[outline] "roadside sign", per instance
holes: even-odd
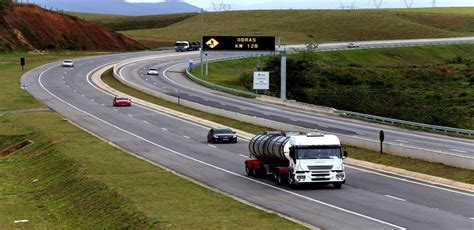
[[[385,138],[384,133],[383,129],[382,131],[381,129],[379,134],[380,144],[380,154],[383,154],[383,143]]]
[[[204,40],[203,49],[205,51],[275,51],[275,37],[271,36],[203,36],[203,42]]]
[[[269,72],[254,72],[253,84],[253,88],[254,90],[258,90],[262,89],[263,90],[268,90],[269,88]]]
[[[21,57],[20,60],[20,64],[22,68],[23,71],[25,64],[25,58]]]

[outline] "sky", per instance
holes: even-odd
[[[216,7],[219,8],[221,3],[225,4],[227,8],[230,4],[230,9],[287,9],[291,8],[296,9],[307,9],[309,8],[320,9],[349,8],[353,6],[356,8],[375,8],[375,3],[380,4],[381,8],[405,8],[408,4],[412,7],[431,7],[434,1],[435,1],[437,7],[462,6],[474,6],[474,0],[185,0],[184,1],[196,6],[201,7],[207,10],[212,10]],[[129,2],[160,2],[160,0],[126,0]]]

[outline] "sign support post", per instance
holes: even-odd
[[[280,52],[281,58],[281,78],[280,93],[280,97],[282,100],[286,100],[286,72],[287,56],[286,51],[282,51]]]

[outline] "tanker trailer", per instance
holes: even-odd
[[[270,176],[280,185],[287,184],[293,187],[299,185],[312,183],[327,184],[333,184],[334,188],[339,189],[345,181],[345,176],[343,158],[347,157],[347,151],[342,152],[339,138],[333,135],[326,135],[319,133],[283,132],[265,132],[257,135],[249,142],[250,159],[245,161],[245,169],[248,176],[253,176],[257,177]]]

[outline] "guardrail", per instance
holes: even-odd
[[[474,130],[463,129],[432,125],[420,123],[401,120],[383,117],[354,112],[342,110],[336,110],[336,113],[339,113],[343,115],[361,118],[363,119],[376,121],[389,124],[393,124],[406,126],[423,129],[424,130],[430,130],[439,131],[447,133],[453,133],[471,136],[474,135]]]
[[[197,83],[206,87],[217,90],[229,93],[234,95],[241,96],[248,98],[255,98],[259,95],[252,93],[243,91],[223,86],[206,81],[200,78],[195,76],[190,72],[188,68],[186,68],[186,73],[188,77],[188,78]],[[249,57],[247,56],[237,56],[239,57],[222,58],[210,60],[209,62],[213,62],[231,60],[239,59],[245,57]],[[201,63],[196,63],[199,64]]]

